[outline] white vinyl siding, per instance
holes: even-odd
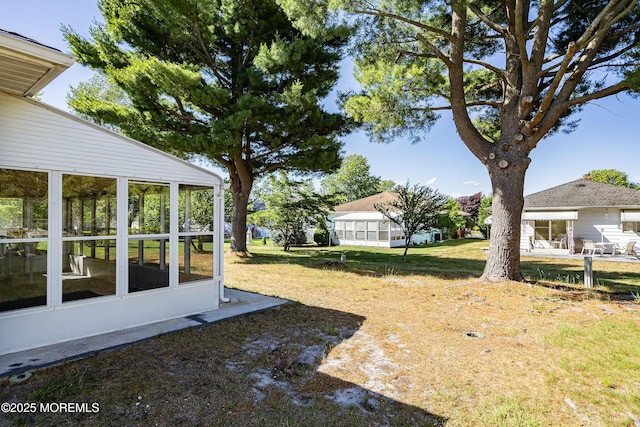
[[[34,170],[58,170],[69,173],[109,176],[117,175],[150,180],[165,180],[168,171],[182,180],[195,184],[210,184],[214,178],[222,186],[222,180],[211,173],[131,139],[118,135],[61,111],[37,102],[0,93],[0,127],[1,131],[0,146],[0,166]]]

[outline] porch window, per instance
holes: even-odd
[[[356,240],[365,240],[366,230],[366,221],[357,221],[356,224]]]
[[[354,238],[354,225],[353,221],[346,221],[345,224],[345,239],[348,240],[353,240]]]
[[[117,180],[112,178],[72,175],[64,174],[62,178],[62,219],[63,241],[62,246],[63,302],[107,295],[116,295],[116,244],[117,222]]]
[[[180,233],[179,258],[179,283],[210,279],[213,277],[213,227],[214,215],[213,211],[214,201],[214,191],[212,187],[208,187],[180,184],[179,189],[179,229]]]
[[[566,221],[562,220],[536,220],[534,223],[535,241],[545,242],[549,243],[560,234],[567,234],[567,226]]]
[[[402,230],[401,226],[395,223],[391,222],[391,240],[404,240],[405,237]]]
[[[48,173],[5,169],[0,169],[0,312],[31,307],[47,305],[47,252],[49,248],[48,229]]]
[[[367,224],[367,240],[371,241],[375,241],[377,240],[378,230],[378,222],[376,221],[368,221]]]
[[[623,227],[623,231],[633,232],[638,233],[640,233],[640,222],[624,222],[622,223]]]
[[[379,236],[378,240],[381,241],[389,241],[389,231],[390,225],[389,221],[383,221],[379,223]]]
[[[128,189],[128,206],[129,212],[128,225],[129,231],[128,248],[129,270],[129,292],[134,292],[169,286],[169,254],[170,188],[169,183],[129,182]]]

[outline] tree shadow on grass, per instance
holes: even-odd
[[[450,257],[427,253],[416,253],[414,249],[424,249],[424,247],[413,248],[414,252],[410,250],[407,257],[407,262],[402,261],[403,248],[379,249],[345,246],[339,246],[330,248],[293,248],[290,252],[278,251],[259,252],[238,258],[234,261],[253,265],[266,264],[299,265],[305,267],[326,270],[339,270],[364,276],[379,277],[387,275],[424,275],[435,276],[446,279],[467,279],[481,276],[484,267],[485,261],[481,259],[468,259],[456,257]],[[446,247],[453,247],[463,245],[463,241],[447,242]],[[346,261],[343,265],[340,261],[343,255]]]
[[[294,248],[291,252],[272,251],[253,254],[239,261],[248,264],[293,264],[315,269],[331,271],[342,271],[363,276],[380,277],[389,275],[398,276],[416,275],[431,276],[447,280],[462,280],[477,279],[482,275],[486,261],[484,256],[479,257],[472,252],[480,249],[475,245],[466,250],[464,245],[473,245],[474,241],[464,240],[454,240],[435,245],[412,248],[408,252],[407,262],[402,263],[402,248],[387,249],[354,247],[312,248]],[[570,285],[583,286],[583,267],[579,260],[559,260],[554,258],[534,260],[527,258],[522,260],[522,272],[526,280],[530,283],[561,290],[564,286],[572,290]],[[640,293],[640,265],[637,271],[618,272],[597,270],[598,265],[594,263],[594,280],[598,290],[592,291],[593,297],[604,299],[623,299],[634,293]],[[453,250],[470,251],[472,256],[465,258],[454,253]],[[346,257],[345,265],[340,262],[341,254]]]
[[[3,402],[98,402],[100,409],[97,413],[64,413],[0,414],[0,424],[21,425],[158,425],[263,426],[268,425],[323,426],[331,425],[350,426],[375,425],[438,426],[446,424],[446,419],[417,407],[403,403],[332,375],[328,372],[358,372],[368,377],[366,383],[401,392],[409,380],[399,374],[404,368],[395,364],[393,354],[385,354],[386,360],[380,360],[381,351],[373,351],[380,343],[357,331],[365,318],[354,314],[295,303],[290,303],[280,307],[172,333],[97,354],[87,358],[37,371],[28,382],[12,386],[4,379],[0,391]],[[331,356],[332,349],[342,355],[357,352],[358,358]],[[362,354],[370,350],[364,361]]]
[[[522,261],[522,272],[532,282],[544,287],[573,292],[580,291],[589,297],[605,300],[613,299],[624,300],[631,298],[632,294],[640,292],[640,263],[636,271],[625,271],[621,272],[611,271],[604,271],[599,268],[603,265],[594,263],[593,272],[593,280],[595,288],[585,289],[584,284],[584,265],[580,262],[560,262],[554,259],[547,261]],[[609,261],[599,261],[603,263]]]

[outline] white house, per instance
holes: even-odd
[[[335,243],[342,245],[386,247],[404,247],[404,234],[400,226],[388,220],[379,212],[375,208],[375,204],[382,204],[397,199],[396,193],[384,192],[375,195],[340,205],[335,208],[331,219],[334,223]]]
[[[534,251],[539,248],[555,248],[566,253],[580,252],[585,239],[597,243],[605,251],[610,253],[616,246],[622,248],[630,241],[640,241],[640,191],[608,184],[596,182],[586,179],[580,179],[526,196],[524,206],[522,220],[521,251]]]
[[[30,98],[74,62],[73,58],[57,50],[16,34],[0,31],[0,354],[7,353],[216,309],[224,298],[223,275],[223,181],[220,176],[131,139],[116,134]]]
[[[391,192],[383,192],[378,194],[340,205],[334,208],[334,213],[330,217],[334,225],[334,243],[343,245],[385,247],[391,248],[396,247],[405,247],[405,237],[401,227],[385,218],[382,214],[375,209],[375,204],[384,204],[397,199],[397,193]],[[442,233],[434,228],[433,232],[412,236],[412,242],[418,244],[430,241],[442,239]]]

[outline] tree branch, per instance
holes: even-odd
[[[436,47],[423,36],[419,34],[415,34],[416,39],[426,46],[431,52],[449,68],[453,66],[453,64],[449,58],[445,55]]]
[[[477,101],[475,102],[465,103],[467,108],[476,107],[491,107],[499,110],[501,106],[501,102],[483,101]],[[430,107],[424,107],[420,108],[420,107],[411,108],[408,110],[415,111],[421,111],[425,112],[434,111],[450,111],[453,109],[451,105],[442,105],[444,106]]]
[[[452,18],[452,34],[453,38],[450,44],[451,65],[449,69],[450,93],[451,108],[454,118],[454,122],[457,130],[465,144],[476,157],[484,163],[489,153],[489,145],[485,139],[473,124],[469,115],[468,109],[465,98],[464,87],[464,59],[465,29],[467,22],[467,2],[463,0],[452,0],[451,4]]]
[[[435,27],[428,25],[422,23],[396,14],[385,12],[381,10],[375,8],[371,8],[371,10],[354,10],[353,13],[388,18],[402,22],[406,23],[413,26],[438,35],[444,38],[448,41],[451,41],[451,34],[440,28]]]
[[[570,100],[564,103],[565,109],[570,108],[574,106],[580,105],[594,100],[603,98],[623,92],[629,90],[629,86],[624,82],[620,82],[616,84],[603,89],[599,91],[595,92],[576,98]]]
[[[526,40],[524,28],[524,19],[527,19],[524,15],[524,7],[523,0],[516,0],[515,11],[515,37],[518,45],[520,56],[520,61],[526,74],[529,72],[530,64],[528,54],[526,46]]]
[[[486,25],[490,28],[502,35],[506,34],[505,33],[505,29],[501,26],[493,21],[485,14],[482,11],[477,5],[476,3],[471,3],[469,6],[470,10]]]
[[[470,58],[464,58],[463,60],[464,62],[479,65],[493,72],[504,81],[506,78],[505,74],[503,70],[492,65],[486,62]]]
[[[530,122],[531,129],[541,122],[553,100],[556,91],[560,84],[577,49],[576,43],[571,42],[568,47],[565,55],[560,65],[560,69],[556,72],[555,76],[550,85],[548,90],[539,107],[538,110]]]
[[[532,28],[537,27],[533,40],[531,55],[532,67],[535,73],[539,72],[545,60],[544,56],[548,40],[550,26],[550,22],[553,16],[554,8],[553,0],[543,0],[540,5],[540,10],[538,16],[532,25]],[[534,78],[530,85],[532,85],[531,89],[535,88],[535,82],[538,78]]]

